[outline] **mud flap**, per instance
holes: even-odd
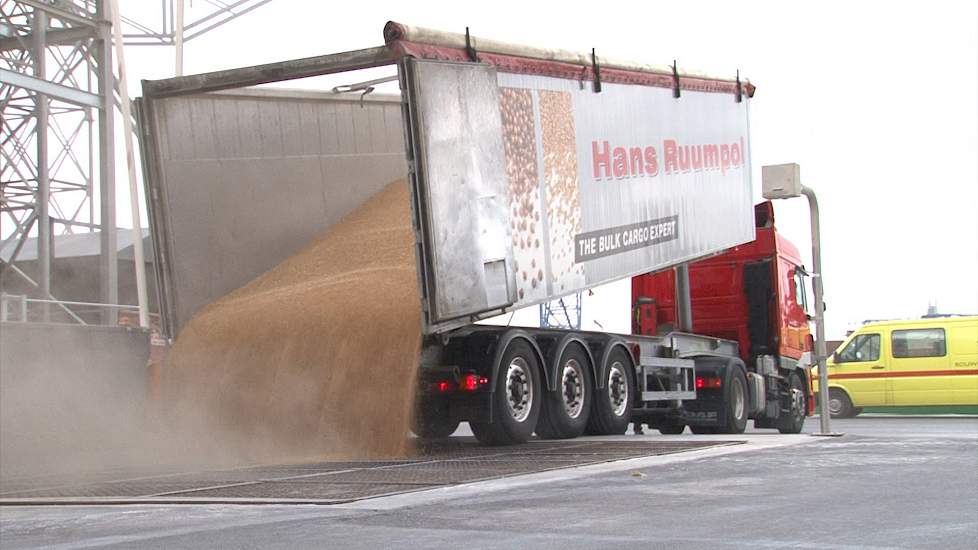
[[[704,389],[698,389],[696,401],[683,401],[682,419],[690,426],[722,426],[726,424],[729,411],[724,399],[725,387],[729,382],[729,376],[732,365],[739,364],[739,359],[735,363],[730,357],[723,357],[703,356],[705,357],[694,357],[696,377],[718,378],[724,384],[720,388]]]

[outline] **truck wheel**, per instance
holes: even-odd
[[[731,364],[729,374],[725,385],[723,406],[725,410],[725,417],[724,424],[718,427],[717,433],[734,434],[744,433],[748,418],[748,398],[746,378],[742,370]]]
[[[622,348],[618,347],[609,354],[604,372],[604,388],[596,390],[591,413],[587,425],[587,433],[597,435],[618,435],[626,432],[631,419],[635,385],[629,357]]]
[[[541,372],[539,363],[532,347],[523,339],[516,339],[510,343],[502,357],[494,382],[495,386],[492,395],[491,417],[489,422],[470,422],[473,433],[480,442],[486,445],[508,445],[522,443],[528,440],[536,427],[541,407]]]
[[[678,435],[684,432],[686,427],[684,423],[678,422],[672,422],[670,423],[660,424],[656,427],[660,433],[664,435]]]
[[[789,391],[791,392],[791,404],[790,413],[786,416],[779,417],[777,427],[780,433],[787,434],[794,434],[801,433],[805,419],[807,407],[805,388],[802,378],[797,372],[792,372],[788,378]]]
[[[451,420],[447,415],[447,411],[442,407],[435,408],[427,407],[420,407],[415,414],[411,430],[418,437],[422,439],[439,439],[451,436],[457,429],[460,422],[456,420]]]
[[[708,434],[714,434],[718,433],[716,427],[712,426],[699,426],[691,425],[690,429],[693,434],[701,435]]]
[[[850,418],[854,416],[854,410],[852,402],[845,391],[835,388],[830,388],[829,393],[829,410],[831,418]]]
[[[559,359],[556,373],[557,391],[544,393],[542,410],[536,428],[537,435],[545,439],[565,439],[577,437],[583,433],[587,425],[590,413],[593,390],[592,378],[587,357],[583,350],[577,345],[569,345]]]

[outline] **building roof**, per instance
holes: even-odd
[[[98,256],[101,250],[100,237],[100,232],[92,232],[67,235],[59,235],[54,238],[54,259],[75,258],[79,257]],[[119,259],[133,259],[132,229],[116,229],[117,237],[116,251]],[[16,258],[16,262],[36,261],[38,257],[37,245],[38,237],[31,237],[26,240]],[[153,262],[153,250],[148,228],[142,229],[145,262]],[[0,251],[0,260],[8,263],[16,247],[16,242],[8,242]]]

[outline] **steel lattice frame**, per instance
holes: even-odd
[[[0,148],[0,232],[0,250],[11,250],[10,260],[2,264],[3,277],[20,277],[36,289],[35,298],[52,301],[50,278],[53,236],[96,229],[95,201],[96,177],[94,140],[96,121],[104,125],[99,90],[112,82],[102,82],[97,67],[105,54],[97,21],[100,7],[95,0],[0,0],[0,110],[2,114]],[[13,264],[28,236],[38,236],[38,272],[33,279]],[[46,303],[41,309],[41,320],[52,320]],[[104,220],[114,224],[114,215]]]
[[[580,330],[581,326],[582,312],[582,293],[578,293],[561,298],[550,302],[544,303],[539,306],[541,328],[558,328],[576,330]]]
[[[34,288],[31,298],[58,301],[50,292],[54,236],[99,230],[101,244],[100,303],[118,304],[118,269],[116,254],[115,199],[116,192],[115,123],[117,99],[112,57],[111,28],[104,0],[0,0],[0,217],[0,249],[9,259],[0,263],[0,293],[13,278]],[[183,24],[185,42],[261,6],[271,0],[201,0],[192,20]],[[124,41],[127,45],[174,44],[176,34],[176,0],[160,0],[162,18],[149,24],[121,15]],[[27,238],[37,237],[38,273],[32,278],[13,264]],[[65,304],[56,304],[54,320],[79,320]],[[42,303],[30,320],[52,321],[51,305]],[[106,307],[102,322],[115,324],[115,309]]]
[[[159,15],[151,23],[143,18],[138,20],[123,13],[120,18],[126,28],[122,34],[126,45],[173,45],[175,41],[177,21],[177,0],[162,0]],[[193,20],[184,23],[184,41],[188,41],[243,15],[271,1],[272,0],[198,0],[198,4],[204,4],[205,11],[199,13],[195,11]]]

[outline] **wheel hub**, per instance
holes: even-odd
[[[583,410],[584,394],[584,379],[583,370],[579,362],[574,359],[570,359],[565,364],[562,373],[562,390],[563,404],[566,414],[571,418],[578,418]]]
[[[805,399],[804,392],[796,388],[792,388],[791,392],[792,402],[792,414],[797,418],[805,416]]]
[[[842,409],[842,403],[840,399],[834,397],[830,397],[829,402],[829,408],[830,414],[834,415],[840,413]]]
[[[629,400],[627,378],[624,365],[619,362],[615,362],[609,367],[608,384],[608,393],[612,410],[615,416],[623,416],[626,412]]]
[[[528,364],[522,357],[517,357],[512,360],[507,369],[506,381],[507,401],[509,412],[513,419],[519,422],[525,421],[529,415],[533,402],[533,397]]]

